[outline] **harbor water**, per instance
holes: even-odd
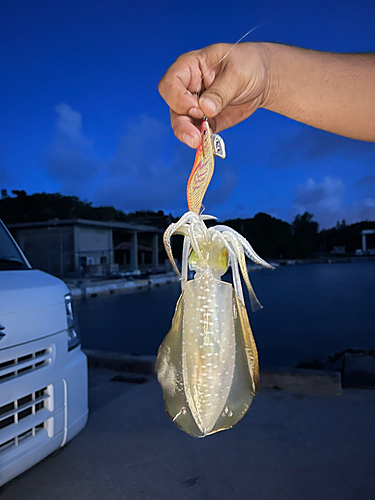
[[[264,308],[254,314],[248,308],[250,321],[258,348],[261,366],[291,366],[311,357],[330,354],[348,348],[375,349],[375,261],[349,263],[297,265],[278,267],[275,271],[263,270],[251,272],[250,277],[257,295]],[[138,354],[156,354],[158,347],[169,329],[180,290],[178,282],[131,293],[91,297],[78,301],[77,306],[83,348]]]

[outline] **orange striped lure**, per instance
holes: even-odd
[[[214,168],[214,155],[226,158],[224,142],[220,136],[216,134],[211,134],[210,128],[207,118],[204,118],[200,129],[201,137],[201,143],[197,150],[193,167],[187,185],[187,199],[189,211],[199,214],[201,209],[203,199],[213,174]]]

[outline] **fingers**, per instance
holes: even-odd
[[[201,74],[198,61],[193,52],[180,56],[174,64],[170,67],[161,80],[159,84],[159,92],[170,108],[171,118],[171,124],[177,138],[192,148],[197,148],[200,142],[199,123],[194,120],[201,121],[204,115],[202,110],[198,107],[198,99],[194,92],[200,89],[201,81]]]
[[[239,83],[233,77],[236,75],[228,71],[224,70],[218,74],[212,84],[201,96],[199,100],[199,105],[208,118],[212,118],[218,115],[234,99],[240,94]]]
[[[258,108],[262,98],[261,96],[251,101],[243,104],[230,105],[223,109],[223,111],[214,119],[215,125],[215,132],[218,133],[239,123],[246,119],[255,112]],[[212,122],[212,119],[209,121]]]
[[[231,53],[231,58],[223,61],[231,46],[226,44],[216,44],[200,50],[187,53],[179,57],[166,72],[159,84],[159,92],[170,108],[172,127],[177,138],[193,148],[197,148],[200,142],[200,135],[199,130],[202,118],[206,115],[210,120],[210,125],[218,131],[231,126],[248,116],[254,111],[251,101],[256,99],[257,95],[249,99],[245,91],[249,78],[246,70],[248,58],[248,47],[242,46]],[[198,101],[197,95],[203,91]],[[247,102],[247,106],[242,106]]]
[[[171,122],[174,133],[177,138],[192,148],[196,148],[200,145],[201,139],[199,129],[199,123],[195,123],[194,119],[188,116],[184,115],[180,115],[171,110]]]
[[[190,115],[196,118],[203,116],[202,111],[199,109],[197,97],[195,93],[200,86],[200,71],[199,64],[196,57],[191,52],[180,57],[167,71],[159,83],[159,91],[162,97],[173,111],[181,115]]]

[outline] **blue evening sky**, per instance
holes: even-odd
[[[29,194],[44,191],[75,195],[99,205],[112,205],[125,211],[144,209],[163,210],[179,216],[186,211],[185,187],[194,159],[194,152],[175,138],[169,126],[169,111],[157,91],[158,82],[168,67],[181,53],[218,42],[235,42],[252,27],[260,25],[245,41],[273,41],[314,49],[342,52],[375,51],[375,4],[373,0],[344,0],[226,1],[204,2],[97,0],[14,0],[0,3],[0,188],[23,189]],[[222,133],[227,149],[227,160],[216,160],[215,174],[205,201],[206,212],[222,218],[250,217],[261,211],[290,222],[297,212],[311,211],[322,227],[330,227],[343,218],[350,223],[365,219],[375,220],[375,145],[343,138],[313,129],[267,111],[259,110],[245,122]]]

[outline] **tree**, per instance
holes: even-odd
[[[314,215],[308,212],[304,212],[303,214],[297,214],[294,219],[292,225],[294,241],[294,250],[296,257],[300,258],[313,257],[315,252],[318,248],[318,237],[317,239],[319,224],[313,220]]]
[[[317,235],[319,226],[317,222],[313,220],[314,215],[308,212],[304,212],[301,216],[301,213],[296,215],[292,224],[294,229],[294,235]]]
[[[27,194],[25,190],[12,190],[11,193],[20,198],[26,198],[27,196]]]
[[[292,257],[290,226],[288,223],[275,218],[267,214],[260,212],[250,219],[238,219],[226,221],[224,224],[229,226],[236,230],[248,240],[258,254],[266,258],[280,258],[280,256],[287,258]]]

